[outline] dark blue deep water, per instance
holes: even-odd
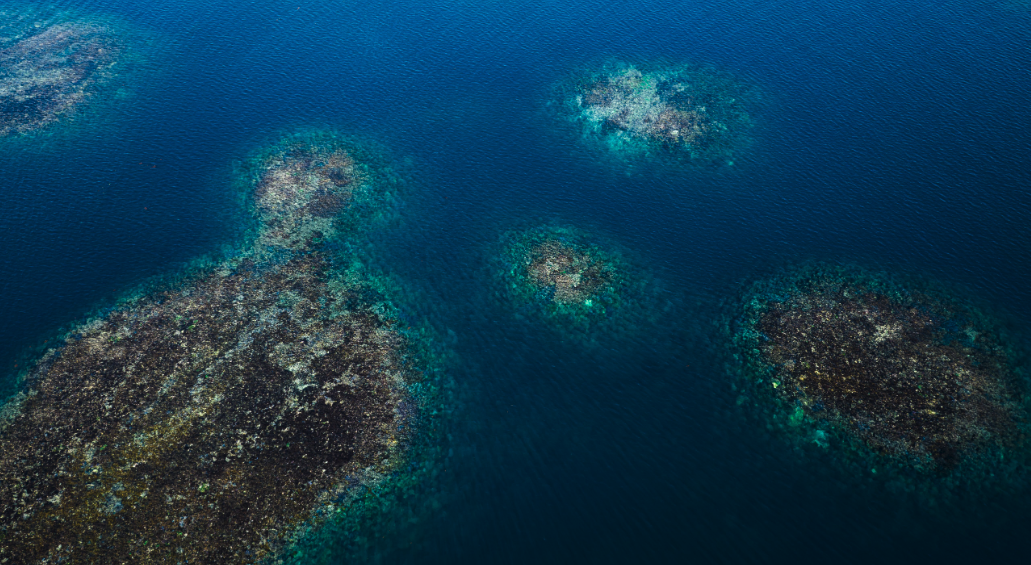
[[[0,144],[0,366],[5,394],[11,392],[18,364],[47,337],[134,286],[232,242],[240,231],[239,203],[227,189],[233,162],[297,126],[326,127],[374,138],[410,164],[416,187],[405,202],[403,221],[376,241],[379,263],[417,288],[425,315],[450,338],[461,362],[454,376],[461,391],[445,474],[432,488],[443,503],[433,517],[385,536],[358,558],[403,563],[864,562],[964,562],[976,558],[1028,562],[1031,504],[991,501],[965,517],[944,519],[872,483],[856,484],[819,462],[802,460],[753,430],[737,409],[711,323],[744,282],[791,263],[814,260],[854,263],[943,282],[995,312],[1026,350],[1031,346],[1031,7],[1018,1],[663,0],[451,2],[182,0],[171,2],[77,1],[54,4],[88,14],[114,15],[147,34],[153,44],[129,101],[72,133]],[[550,87],[578,68],[614,57],[629,60],[664,59],[714,65],[745,79],[764,92],[753,146],[733,167],[709,170],[619,166],[560,135],[544,110]],[[517,324],[484,285],[486,251],[502,231],[544,219],[590,228],[630,250],[662,283],[673,318],[661,331],[597,351],[579,349]]]

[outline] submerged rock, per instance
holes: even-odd
[[[1027,423],[1024,386],[1011,364],[1010,355],[993,322],[986,315],[940,292],[916,289],[856,269],[809,267],[755,285],[744,299],[734,338],[745,365],[747,390],[770,421],[804,443],[833,448],[873,473],[879,468],[913,472],[916,476],[984,479],[1008,469],[1024,446]]]
[[[579,124],[585,139],[598,142],[616,152],[628,154],[659,154],[700,164],[732,164],[736,154],[747,141],[752,122],[748,107],[754,103],[755,91],[726,73],[703,67],[650,65],[638,66],[622,63],[611,63],[598,70],[579,76],[562,88],[563,106],[569,109],[573,121]]]
[[[244,563],[267,557],[293,540],[298,527],[325,519],[327,508],[345,504],[350,492],[375,486],[403,467],[429,391],[436,387],[407,332],[396,324],[391,305],[368,279],[336,272],[329,260],[303,242],[316,223],[331,216],[319,201],[358,182],[350,153],[333,150],[325,161],[302,158],[269,169],[269,180],[257,182],[254,201],[263,221],[255,249],[197,274],[186,283],[122,303],[111,312],[70,332],[61,347],[50,351],[33,369],[24,392],[6,407],[0,425],[0,562],[101,562]],[[341,197],[329,210],[346,209],[349,199]],[[323,155],[324,147],[310,146],[307,155]],[[280,249],[270,260],[264,250],[273,245]]]
[[[614,277],[614,266],[584,249],[570,242],[557,239],[547,239],[538,243],[528,250],[526,274],[529,281],[536,287],[539,292],[546,289],[550,295],[552,302],[563,305],[587,305],[598,298],[596,294],[602,286],[611,282]]]
[[[96,95],[96,88],[113,75],[113,69],[125,52],[124,44],[109,26],[87,20],[32,25],[22,32],[0,37],[0,137],[38,130],[58,120],[89,101],[90,97]]]
[[[647,293],[645,277],[627,261],[615,247],[603,245],[600,239],[578,229],[562,226],[543,226],[503,234],[497,256],[495,274],[506,295],[518,312],[530,313],[564,332],[575,334],[590,333],[606,322],[627,322],[643,312],[630,313],[628,309],[641,308]]]
[[[303,250],[339,236],[348,236],[367,229],[390,214],[400,180],[382,151],[328,131],[307,131],[285,137],[273,146],[248,160],[240,174],[247,186],[253,188],[254,197],[251,203],[259,225],[255,249]]]

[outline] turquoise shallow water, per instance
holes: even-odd
[[[243,221],[229,185],[234,162],[298,126],[328,127],[370,136],[407,163],[416,181],[397,226],[380,234],[369,249],[377,264],[409,282],[426,318],[446,335],[461,361],[455,375],[461,394],[443,479],[432,485],[442,505],[420,523],[400,523],[357,558],[387,562],[846,561],[929,559],[950,562],[985,556],[1014,560],[1024,552],[1030,507],[1020,500],[984,502],[963,519],[943,522],[930,510],[872,485],[837,475],[820,461],[801,459],[751,429],[735,408],[711,323],[744,282],[796,261],[847,261],[938,280],[995,312],[1026,349],[1031,343],[1028,242],[1030,133],[1031,9],[1004,2],[668,2],[566,3],[533,1],[490,5],[445,3],[183,2],[148,7],[111,0],[57,4],[58,8],[117,17],[153,42],[128,100],[108,113],[91,114],[65,134],[0,143],[0,366],[9,390],[26,353],[62,327],[135,285],[235,241]],[[764,94],[754,146],[732,167],[711,171],[639,166],[629,169],[579,146],[550,121],[545,106],[550,88],[576,69],[613,57],[629,60],[667,59],[715,65],[758,85]],[[661,283],[669,313],[654,329],[592,350],[559,341],[513,316],[485,283],[491,250],[501,233],[543,220],[576,225],[618,242]],[[343,558],[329,543],[328,561]]]

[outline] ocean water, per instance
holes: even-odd
[[[152,45],[128,100],[111,113],[85,116],[69,133],[0,144],[0,374],[7,393],[28,355],[56,332],[135,285],[231,244],[242,229],[239,202],[227,188],[236,161],[296,127],[327,127],[376,139],[410,167],[416,180],[398,225],[376,236],[377,263],[412,284],[424,315],[447,336],[460,361],[454,376],[460,392],[444,475],[431,489],[442,503],[433,516],[394,528],[356,557],[327,548],[324,559],[399,563],[644,562],[817,562],[1027,560],[1031,504],[995,499],[949,520],[875,484],[842,477],[821,461],[806,460],[759,432],[737,411],[713,322],[746,281],[807,259],[848,262],[940,281],[996,313],[1024,349],[1031,350],[1031,193],[1031,6],[1008,1],[883,2],[793,1],[432,2],[190,1],[151,3],[99,0],[53,3],[57,8],[116,17],[147,36]],[[580,146],[547,117],[549,88],[579,68],[612,58],[635,61],[660,58],[718,66],[757,86],[763,94],[754,143],[732,168],[627,167]],[[490,246],[504,230],[550,220],[594,230],[624,247],[662,283],[668,318],[651,332],[586,350],[519,321],[492,295],[484,278]]]

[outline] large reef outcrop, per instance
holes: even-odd
[[[335,215],[344,213],[353,200],[348,193],[374,178],[343,146],[299,145],[293,137],[290,156],[270,164],[251,186],[260,225],[253,249],[191,274],[186,281],[131,298],[73,330],[35,365],[21,394],[6,405],[0,424],[0,563],[72,562],[247,563],[271,557],[294,541],[299,527],[318,523],[352,503],[354,493],[374,488],[405,468],[415,433],[432,418],[423,410],[439,386],[439,372],[429,368],[420,333],[398,323],[393,306],[373,280],[338,268],[318,248]]]
[[[990,316],[940,290],[902,283],[858,268],[810,265],[754,284],[740,302],[743,308],[730,327],[746,380],[741,400],[752,399],[763,418],[799,443],[832,450],[865,472],[899,476],[904,483],[926,484],[929,479],[972,485],[1016,472],[1022,453],[1026,452],[1027,414],[1025,383],[1013,365],[1013,355]]]

